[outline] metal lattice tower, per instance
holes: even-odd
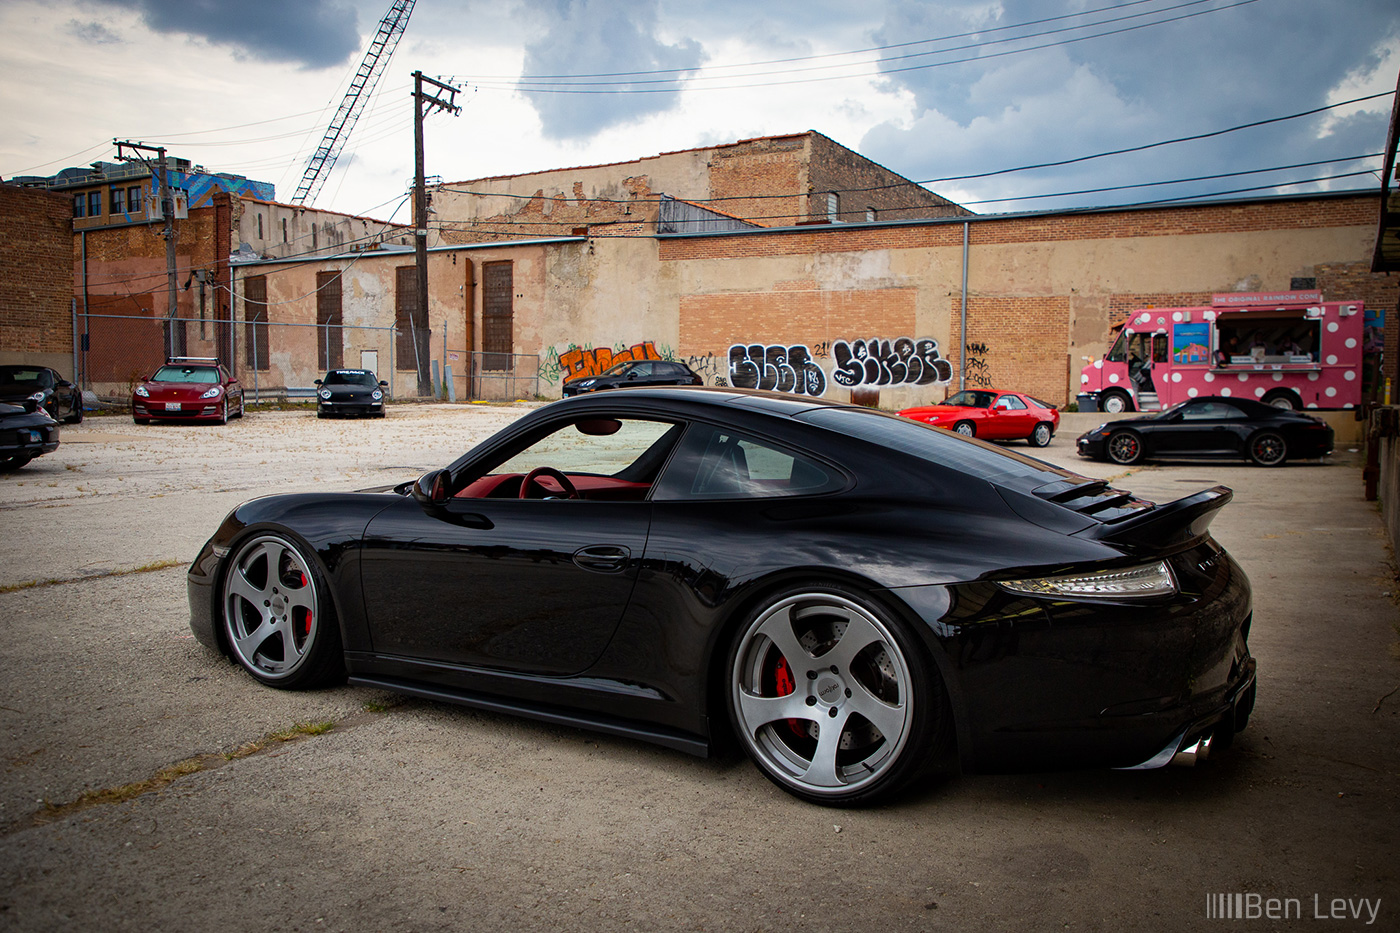
[[[309,161],[292,203],[300,206],[313,202],[373,92],[407,24],[416,0],[395,0],[380,22],[377,34],[367,50],[357,72],[319,146]]]

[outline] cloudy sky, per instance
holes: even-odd
[[[1375,187],[1400,64],[1400,4],[1387,0],[794,0],[419,0],[396,52],[315,205],[351,213],[406,221],[404,198],[413,172],[412,71],[460,86],[461,114],[436,113],[427,120],[427,172],[448,181],[626,160],[667,151],[813,129],[981,213],[1137,203],[1193,196]],[[0,177],[48,174],[115,156],[112,139],[145,141],[198,164],[276,184],[277,198],[289,202],[390,1],[361,0],[2,0],[0,12]]]

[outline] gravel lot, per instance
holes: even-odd
[[[352,688],[292,694],[262,688],[188,634],[183,567],[232,505],[261,493],[387,485],[444,463],[534,406],[394,406],[383,421],[318,421],[310,411],[254,413],[227,426],[134,426],[128,418],[96,417],[64,430],[60,450],[0,479],[0,735],[5,736],[0,794],[0,928],[7,930],[760,930],[1208,930],[1208,894],[1258,895],[1259,928],[1399,929],[1400,717],[1397,582],[1374,504],[1364,503],[1356,453],[1270,471],[1233,464],[1152,465],[1125,472],[1075,458],[1072,439],[1094,416],[1071,416],[1043,457],[1162,501],[1223,481],[1238,493],[1212,528],[1255,581],[1260,693],[1254,720],[1231,752],[1191,769],[950,777],[885,807],[851,813],[808,806],[780,792],[737,756],[703,760],[621,740]],[[1270,897],[1289,919],[1267,920]]]

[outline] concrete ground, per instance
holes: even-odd
[[[1228,463],[1149,465],[1130,470],[1078,460],[1072,439],[1103,416],[1072,415],[1048,449],[1032,453],[1162,502],[1220,482],[1237,492],[1211,529],[1254,580],[1256,612],[1251,644],[1259,665],[1259,706],[1233,750],[1190,769],[948,777],[882,808],[843,812],[806,805],[779,791],[739,756],[703,760],[627,741],[348,687],[302,694],[267,690],[195,642],[188,631],[183,566],[231,506],[256,494],[299,489],[352,489],[395,481],[445,463],[527,407],[395,406],[383,422],[321,422],[308,412],[258,412],[225,427],[149,426],[99,416],[64,431],[60,450],[0,479],[0,736],[0,928],[7,930],[356,931],[521,930],[1213,930],[1219,894],[1236,894],[1260,929],[1399,929],[1400,667],[1396,576],[1374,504],[1362,501],[1359,455],[1344,446],[1329,460],[1269,470]]]

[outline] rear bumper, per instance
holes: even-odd
[[[34,425],[22,425],[16,428],[7,429],[0,433],[0,458],[23,457],[29,459],[55,451],[60,445],[60,430],[57,424],[49,422],[40,415],[36,419],[43,419],[46,423]]]

